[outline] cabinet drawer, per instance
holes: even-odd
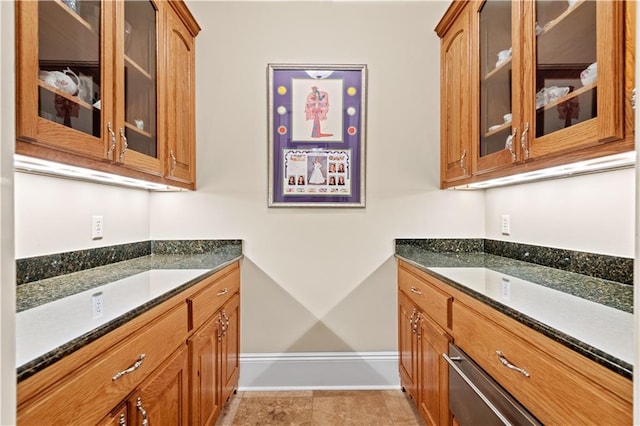
[[[130,335],[99,357],[70,374],[40,395],[27,401],[18,408],[18,422],[22,425],[63,424],[94,424],[119,403],[170,354],[186,340],[187,332],[186,322],[187,308],[183,302]],[[145,357],[137,367],[133,368],[143,353]],[[114,376],[129,369],[129,373],[124,373],[114,380]]]
[[[189,330],[194,330],[198,328],[221,307],[228,300],[236,293],[239,292],[240,284],[240,270],[235,268],[227,274],[221,277],[213,278],[210,284],[187,299],[187,303],[189,308]]]
[[[588,359],[577,355],[568,366],[555,355],[555,342],[533,330],[523,331],[519,322],[493,311],[491,318],[498,319],[499,323],[457,300],[453,303],[454,341],[498,382],[545,424],[591,424],[604,422],[617,425],[632,424],[632,407],[629,401],[612,392],[602,384],[606,380],[595,380],[593,371],[600,366]],[[514,366],[525,370],[529,376],[503,365],[496,351],[501,352],[506,360]]]
[[[400,290],[404,293],[439,325],[444,328],[451,329],[451,306],[453,299],[450,295],[444,292],[403,269],[399,269],[398,276],[398,283]]]

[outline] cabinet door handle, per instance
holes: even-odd
[[[227,294],[228,292],[228,288],[224,288],[223,290],[217,293],[217,296],[222,296]]]
[[[510,142],[508,147],[512,157],[512,162],[516,162],[517,158],[517,156],[513,146],[513,141],[516,141],[517,133],[517,129],[518,128],[514,127],[512,133],[511,142]]]
[[[463,170],[463,174],[465,175],[467,174],[467,170],[464,164],[466,162],[464,161],[467,155],[467,153],[466,149],[464,149],[462,154],[460,160],[459,159],[460,166]]]
[[[177,165],[177,160],[173,152],[174,151],[170,151],[171,162],[170,175],[173,175]]]
[[[107,127],[108,131],[111,135],[111,144],[107,152],[107,158],[112,160],[113,152],[116,146],[116,135],[114,131],[110,122],[108,122]]]
[[[148,426],[149,422],[147,416],[146,410],[143,408],[142,404],[141,397],[138,397],[136,403],[136,407],[137,409],[140,413],[142,417],[142,426]]]
[[[121,138],[123,141],[123,148],[121,152],[119,157],[119,161],[122,162],[124,159],[124,157],[128,148],[128,141],[125,135],[124,128],[120,128],[120,134]]]
[[[118,424],[118,426],[126,426],[126,419],[124,414],[120,414]]]
[[[630,98],[630,100],[632,108],[633,109],[635,110],[636,106],[636,88],[633,88]]]
[[[512,370],[516,371],[520,373],[526,377],[530,377],[530,374],[523,368],[518,367],[509,362],[502,352],[498,350],[497,349],[496,354],[501,364],[506,367]]]
[[[127,374],[131,373],[140,367],[142,364],[146,355],[145,354],[141,354],[138,358],[133,365],[126,369],[117,373],[113,376],[112,381],[116,381],[117,380],[121,377]]]
[[[528,159],[530,154],[527,144],[526,136],[529,130],[529,125],[528,121],[525,125],[525,128],[521,136],[521,146],[524,151],[524,155],[525,159]]]
[[[423,293],[419,290],[414,287],[411,287],[410,290],[413,293],[418,295],[422,295]]]

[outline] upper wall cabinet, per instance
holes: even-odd
[[[452,85],[456,80],[467,81],[471,90],[457,98],[443,95],[441,111],[450,118],[453,110],[462,111],[458,129],[470,128],[469,137],[461,141],[449,127],[453,124],[449,118],[442,119],[441,138],[442,157],[441,184],[443,188],[589,159],[633,149],[633,113],[630,101],[633,89],[635,20],[635,2],[582,0],[561,0],[511,1],[488,0],[484,1],[453,2],[436,29],[441,38],[442,64],[442,89],[444,94],[455,92]],[[470,50],[470,63],[468,67],[459,66],[445,52],[449,50],[452,34],[466,34]],[[452,179],[444,160],[456,151],[470,153],[470,172],[462,178]]]
[[[151,0],[129,1],[71,0],[46,0],[37,2],[19,1],[16,8],[17,54],[17,153],[194,190],[194,172],[176,181],[172,176],[169,146],[174,151],[194,153],[195,137],[193,82],[193,65],[195,61],[194,39],[200,29],[183,3]],[[188,131],[184,131],[187,125],[180,123],[180,140],[173,140],[178,133],[171,128],[176,121],[168,120],[169,100],[177,97],[189,114]],[[171,35],[177,27],[191,47],[188,52],[172,50]],[[182,74],[185,67],[190,68],[189,83],[175,88],[175,74]],[[192,172],[195,165],[195,156],[184,160]]]

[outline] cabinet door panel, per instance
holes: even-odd
[[[167,88],[166,95],[168,112],[166,130],[167,152],[167,178],[193,184],[195,178],[195,111],[193,99],[195,99],[195,75],[194,46],[193,39],[182,23],[171,13],[167,13]]]
[[[418,375],[418,356],[417,339],[414,331],[413,324],[417,314],[416,306],[402,292],[398,292],[398,299],[399,303],[398,310],[398,317],[399,359],[399,364],[401,384],[409,395],[415,400],[418,401],[418,391],[417,387]]]
[[[451,424],[449,409],[448,388],[448,366],[441,354],[448,353],[448,346],[452,339],[445,331],[427,317],[423,316],[420,321],[420,381],[421,385],[419,406],[423,416],[428,419],[429,424],[445,426]]]
[[[519,34],[512,27],[512,21],[519,11],[518,5],[507,1],[486,1],[478,4],[473,21],[473,52],[477,52],[478,60],[474,61],[472,66],[478,82],[473,88],[473,98],[478,110],[474,117],[474,128],[476,132],[473,144],[474,174],[482,174],[512,164],[517,160],[518,143],[516,127],[511,126],[520,120],[520,110],[512,106],[518,105],[520,73],[516,66],[521,63],[513,56],[521,54],[519,45],[513,43],[513,34]]]
[[[572,2],[552,2],[539,0],[529,3],[529,7],[535,7],[535,15],[538,26],[535,42],[535,93],[529,94],[529,103],[534,105],[528,153],[531,158],[623,138],[624,53],[623,34],[623,2],[599,2],[588,0],[580,0]]]
[[[184,345],[170,356],[138,389],[133,398],[129,399],[129,413],[135,413],[136,420],[134,424],[143,425],[146,418],[150,424],[182,425],[187,423],[188,415],[188,351]]]
[[[159,147],[158,120],[163,118],[159,114],[158,102],[159,94],[158,73],[160,69],[161,59],[158,54],[162,52],[159,41],[161,14],[160,3],[149,0],[143,1],[130,0],[121,3],[122,7],[118,9],[117,31],[121,35],[120,42],[116,47],[116,66],[119,71],[116,92],[118,96],[117,133],[118,142],[114,160],[129,167],[158,175],[162,175],[162,151]]]
[[[110,87],[113,61],[106,60],[111,51],[106,41],[111,37],[111,3],[95,1],[78,2],[40,1],[40,2],[16,2],[16,38],[21,42],[16,50],[17,68],[17,139],[28,142],[36,142],[64,151],[98,159],[104,158],[106,154],[106,126],[111,116],[110,102],[100,105],[101,99],[112,94]]]
[[[441,71],[442,75],[441,90],[441,178],[443,182],[454,182],[470,176],[471,166],[470,137],[471,113],[470,93],[471,83],[470,74],[459,71],[469,69],[470,52],[468,7],[459,17],[442,41],[441,54]]]
[[[223,405],[237,387],[239,374],[239,356],[240,350],[239,346],[240,308],[239,301],[240,297],[236,293],[223,308],[221,313],[226,329],[223,334],[221,352],[221,379],[222,381],[220,405]]]
[[[191,403],[190,414],[191,418],[190,425],[213,425],[220,411],[220,384],[219,361],[220,346],[219,342],[220,330],[218,316],[214,316],[198,330],[188,342],[189,349],[191,380],[190,399]]]

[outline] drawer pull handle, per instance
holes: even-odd
[[[145,354],[141,354],[134,364],[130,367],[124,370],[117,373],[113,376],[112,381],[116,381],[117,380],[121,377],[127,374],[131,373],[137,369],[141,366],[146,355]]]
[[[419,290],[414,287],[411,287],[410,291],[415,294],[420,295],[424,294]]]
[[[149,422],[148,421],[146,410],[143,408],[142,404],[141,397],[138,397],[136,402],[136,406],[137,410],[141,413],[142,419],[142,426],[148,426]]]
[[[506,367],[512,370],[516,371],[520,373],[526,377],[530,377],[530,374],[524,369],[516,366],[510,363],[506,358],[502,352],[498,350],[496,353],[501,364]]]
[[[228,292],[228,288],[223,288],[225,289],[217,293],[217,296],[222,296],[227,294]]]

